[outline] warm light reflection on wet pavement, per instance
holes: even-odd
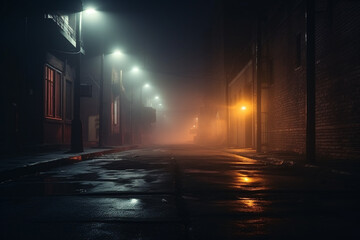
[[[251,172],[250,171],[246,173],[250,175],[247,175],[241,172],[236,172],[234,178],[234,187],[239,189],[246,190],[256,191],[257,190],[265,190],[266,188],[266,186],[265,179],[260,177],[259,175],[255,175]]]
[[[359,193],[355,176],[339,176],[319,169],[278,165],[238,156],[228,152],[191,146],[175,145],[133,150],[104,156],[24,177],[17,180],[0,184],[0,201],[1,239],[25,239],[29,236],[34,236],[38,239],[276,239],[321,239],[347,236],[351,240],[358,235],[357,224]],[[23,231],[16,231],[20,226]]]

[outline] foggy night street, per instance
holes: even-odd
[[[106,155],[93,159],[23,177],[0,185],[1,200],[1,239],[26,239],[31,236],[35,239],[283,239],[356,239],[359,235],[358,226],[359,202],[359,188],[354,176],[308,167],[301,167],[291,163],[276,164],[242,157],[232,153],[219,150],[211,150],[190,145],[169,145],[133,150]]]
[[[153,240],[317,239],[360,239],[360,1],[353,0],[43,0],[3,0],[0,9],[0,240]]]

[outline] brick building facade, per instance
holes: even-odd
[[[261,135],[261,151],[287,151],[305,154],[307,149],[307,120],[309,116],[307,103],[308,99],[308,86],[307,72],[309,68],[307,51],[307,1],[293,1],[274,1],[262,12],[258,11],[257,16],[252,19],[253,36],[248,45],[251,55],[238,53],[238,58],[244,57],[253,62],[253,70],[251,91],[254,100],[252,106],[253,116],[252,121],[253,129],[252,136],[255,140]],[[360,102],[359,94],[360,90],[360,47],[359,43],[360,37],[360,2],[344,0],[316,0],[315,5],[315,101],[315,137],[316,155],[320,157],[342,159],[358,159],[360,148],[360,111],[358,106]],[[236,87],[235,81],[241,81],[239,74],[247,68],[246,64],[230,61],[225,64],[237,65],[237,71],[227,69],[228,101],[228,108],[232,108],[234,93],[247,91],[242,83]],[[229,114],[229,135],[230,143],[234,141],[234,133],[235,129],[231,114]],[[256,89],[259,78],[261,85],[261,110],[257,109],[258,102]],[[257,114],[261,114],[261,134],[257,136],[258,126]],[[230,48],[243,48],[243,45],[230,44]],[[246,130],[239,134],[242,140],[246,134]],[[253,141],[253,148],[257,147],[257,141]],[[225,33],[225,38],[233,35]],[[260,58],[256,53],[261,50]],[[231,28],[231,21],[227,27]],[[260,27],[260,31],[255,30]]]

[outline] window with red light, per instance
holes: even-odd
[[[45,117],[61,119],[62,118],[61,103],[62,90],[61,77],[61,73],[52,68],[48,66],[45,66]]]

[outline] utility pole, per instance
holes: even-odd
[[[256,124],[257,128],[256,135],[256,152],[260,153],[261,151],[261,145],[262,143],[261,138],[262,134],[261,119],[261,101],[262,73],[261,69],[262,55],[262,41],[261,37],[262,33],[261,29],[262,19],[261,13],[260,12],[257,20],[256,49],[256,103]]]
[[[103,51],[100,57],[100,80],[99,99],[99,140],[98,144],[100,148],[101,147],[103,146],[103,137],[104,139],[103,128],[104,119],[103,108],[103,96],[104,88],[103,90],[104,76],[104,54]]]
[[[81,62],[81,32],[82,12],[79,12],[76,17],[76,43],[77,59],[76,74],[74,82],[74,107],[73,118],[71,128],[71,152],[83,152],[82,128],[82,124],[80,118],[80,78],[81,72],[80,74]]]
[[[119,82],[120,82],[119,86],[120,86],[119,103],[119,124],[120,140],[120,144],[123,145],[123,131],[122,126],[123,128],[122,115],[122,85],[123,87],[122,82],[122,75],[123,77],[122,73],[123,73],[121,69],[120,71]]]
[[[134,121],[133,116],[133,94],[134,96],[133,89],[133,83],[131,83],[131,93],[130,110],[130,134],[131,132],[130,143],[133,144],[134,142],[134,130],[133,126],[134,128],[133,119]]]
[[[315,140],[316,136],[315,131],[315,93],[315,34],[315,0],[307,0],[306,3],[306,40],[306,82],[307,86],[306,99],[306,160],[309,162],[316,162],[316,149]]]

